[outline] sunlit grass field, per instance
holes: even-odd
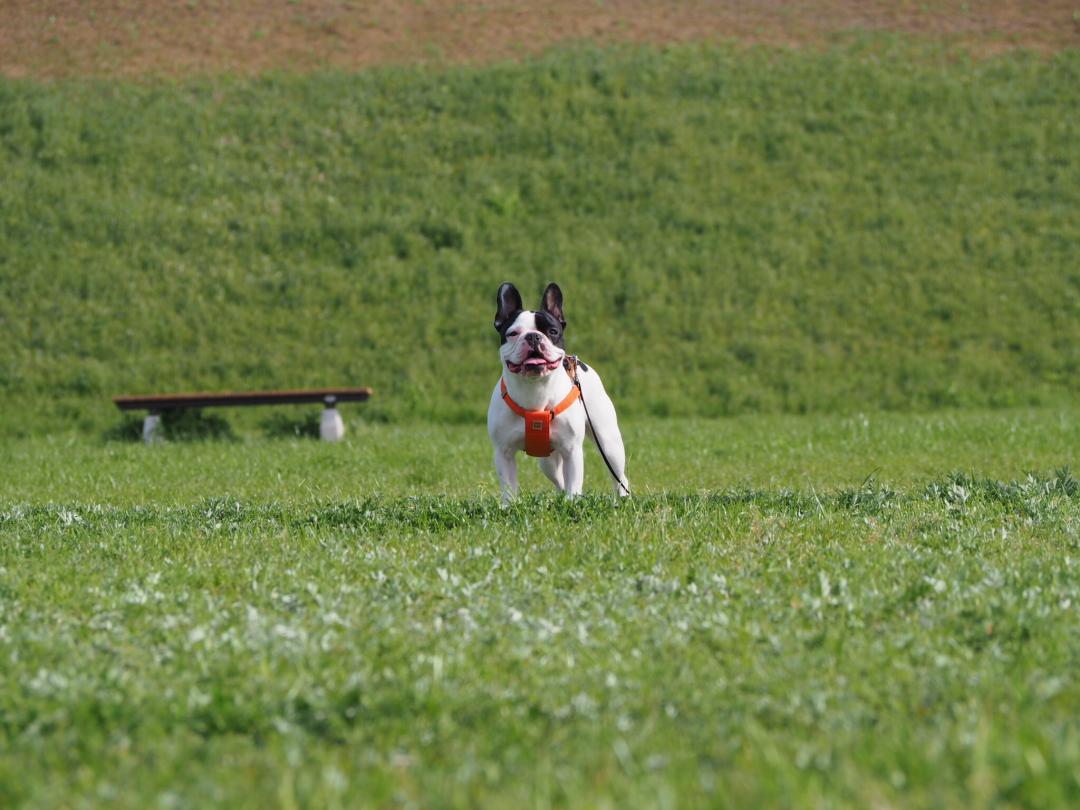
[[[25,806],[189,807],[649,807],[722,806],[1070,807],[1080,788],[1080,619],[1080,486],[1067,468],[1080,439],[1073,410],[1037,409],[921,415],[878,414],[625,422],[635,499],[613,505],[595,452],[588,457],[589,494],[575,503],[554,497],[534,469],[523,477],[523,499],[502,510],[482,426],[370,425],[354,419],[342,445],[240,432],[233,440],[177,441],[150,447],[75,434],[6,442],[0,530],[0,803]]]
[[[137,442],[108,440],[73,432],[4,442],[5,475],[0,493],[7,501],[37,503],[189,506],[208,498],[233,498],[248,502],[306,505],[385,496],[444,495],[456,498],[491,498],[499,490],[484,425],[371,424],[355,411],[346,412],[348,432],[340,445],[282,435],[277,418],[260,418],[252,425],[221,409],[225,439],[213,441],[178,441],[148,448]],[[891,486],[903,486],[958,471],[1004,479],[1072,463],[1080,437],[1075,408],[1044,408],[991,411],[948,411],[926,414],[866,413],[831,416],[759,415],[717,420],[633,419],[622,422],[632,483],[639,494],[698,493],[739,487],[785,489],[856,487],[869,477]],[[600,495],[610,492],[607,472],[591,444],[586,445],[586,490]],[[522,492],[546,492],[549,486],[532,461],[521,456]],[[289,424],[292,409],[267,409]],[[307,424],[296,418],[297,431]]]
[[[261,808],[1075,807],[1080,793],[1080,486],[1075,478],[1080,354],[1080,59],[1075,52],[972,59],[955,50],[874,36],[820,51],[676,47],[566,50],[516,64],[146,82],[0,81],[0,807]],[[620,412],[635,498],[615,504],[598,455],[588,449],[585,497],[561,500],[529,462],[518,503],[501,509],[482,416],[498,371],[492,294],[508,278],[533,297],[553,279],[567,292],[568,347],[600,370]],[[167,443],[146,448],[108,399],[111,393],[374,385],[370,403],[343,407],[349,434],[339,445],[311,439],[317,408],[208,413],[169,422]]]

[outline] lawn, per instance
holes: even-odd
[[[302,506],[377,496],[444,495],[459,498],[488,497],[497,491],[490,444],[482,425],[372,424],[344,405],[348,431],[341,445],[289,437],[280,426],[305,427],[306,421],[289,419],[290,409],[266,409],[274,416],[258,418],[251,424],[227,411],[209,412],[207,418],[226,438],[214,441],[181,441],[150,449],[133,440],[109,440],[74,432],[4,442],[5,476],[0,494],[7,502],[86,504],[189,506],[214,497]],[[895,488],[961,471],[1002,480],[1073,463],[1080,436],[1075,408],[1045,408],[908,414],[875,412],[850,415],[759,415],[717,420],[637,419],[623,421],[631,480],[638,494],[701,493],[737,487],[787,489],[858,487],[868,476]],[[599,494],[610,492],[606,470],[590,443],[587,450],[586,490]],[[522,492],[545,492],[549,485],[533,463],[521,462]]]
[[[1078,440],[1074,411],[1041,409],[920,415],[757,417],[709,421],[631,420],[625,425],[637,498],[615,506],[594,453],[588,460],[593,492],[575,503],[555,498],[531,473],[521,502],[501,510],[482,426],[350,424],[349,440],[339,446],[242,432],[233,440],[178,441],[155,447],[70,435],[7,442],[0,519],[0,801],[22,806],[569,807],[745,806],[1069,807],[1080,789],[1080,641],[1080,486],[1066,469]]]
[[[501,64],[378,67],[360,72],[0,82],[0,807],[569,807],[1074,807],[1080,794],[1080,485],[1071,470],[1080,441],[1080,58],[1075,50],[974,57],[940,42],[857,34],[804,50],[705,45],[575,47]],[[599,370],[620,412],[635,498],[614,504],[599,457],[589,449],[585,497],[566,502],[527,464],[520,501],[501,509],[482,416],[498,371],[493,295],[505,279],[533,297],[553,279],[567,292],[567,346]],[[167,424],[170,442],[146,448],[110,394],[372,384],[371,402],[343,408],[350,432],[339,445],[312,440],[314,409],[207,411]]]

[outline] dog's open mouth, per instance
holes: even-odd
[[[533,350],[520,364],[507,361],[506,365],[510,372],[516,374],[522,373],[536,375],[540,375],[557,369],[560,363],[560,359],[549,360],[537,351]]]

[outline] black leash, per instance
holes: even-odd
[[[578,362],[577,357],[567,355],[564,361],[564,366],[570,374],[573,384],[578,388],[580,400],[584,408],[588,424],[592,427],[592,423],[585,400],[583,390],[578,377]],[[615,472],[604,451],[594,427],[592,433],[597,448],[612,477],[627,496],[631,496],[631,492]]]

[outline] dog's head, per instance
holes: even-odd
[[[497,292],[497,309],[494,325],[501,338],[500,356],[506,369],[511,373],[534,377],[544,376],[558,369],[565,355],[563,335],[566,324],[563,314],[563,298],[559,286],[553,283],[548,285],[543,295],[540,309],[534,311],[524,310],[520,294],[513,284],[503,283]]]

